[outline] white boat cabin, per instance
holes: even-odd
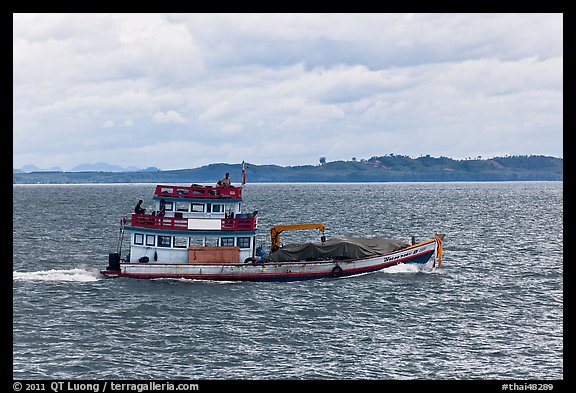
[[[242,213],[241,187],[215,187],[194,185],[189,187],[162,186],[158,185],[153,198],[153,212],[141,214],[133,213],[130,225],[125,226],[125,230],[130,234],[130,253],[125,257],[125,262],[144,263],[188,264],[193,263],[242,263],[255,257],[255,251],[257,220],[257,212],[249,213]]]

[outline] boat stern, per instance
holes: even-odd
[[[115,278],[120,276],[120,271],[102,270],[99,273],[108,278]]]
[[[109,263],[105,270],[101,270],[100,273],[105,276],[108,277],[118,277],[120,274],[121,269],[120,268],[120,254],[118,253],[110,253],[109,256]]]

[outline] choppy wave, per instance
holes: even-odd
[[[501,183],[323,184],[245,185],[246,211],[260,210],[258,228],[289,222],[325,222],[328,236],[377,236],[409,240],[411,235],[424,239],[436,232],[447,233],[442,267],[428,271],[416,265],[400,265],[358,276],[289,282],[217,282],[181,279],[105,279],[98,271],[106,267],[108,251],[118,249],[118,215],[132,210],[135,197],[152,194],[155,185],[133,185],[58,187],[14,187],[13,304],[13,379],[248,379],[355,379],[530,380],[563,378],[563,183]],[[295,231],[282,236],[286,243],[306,241],[310,233]],[[270,234],[261,229],[256,243],[266,245]]]
[[[76,268],[72,269],[53,269],[40,271],[24,272],[13,271],[13,280],[34,281],[55,281],[59,282],[63,281],[80,282],[87,282],[98,281],[102,277],[98,271],[89,270],[87,269]]]

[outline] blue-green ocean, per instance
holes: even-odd
[[[259,244],[269,248],[269,230],[272,225],[309,222],[325,222],[327,236],[378,236],[409,241],[429,239],[436,232],[445,233],[443,266],[430,273],[418,272],[406,266],[348,278],[285,283],[225,282],[221,283],[193,280],[163,280],[107,279],[99,274],[117,247],[120,217],[130,214],[138,198],[150,209],[154,184],[51,185],[13,185],[13,379],[228,380],[563,380],[563,182],[483,182],[461,183],[246,184],[244,191],[245,211],[258,210]],[[307,240],[311,233],[297,231],[283,234],[283,242]]]

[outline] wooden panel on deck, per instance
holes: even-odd
[[[188,247],[188,263],[216,263],[214,264],[223,263],[239,263],[240,257],[240,248],[236,246],[197,246],[197,247]]]

